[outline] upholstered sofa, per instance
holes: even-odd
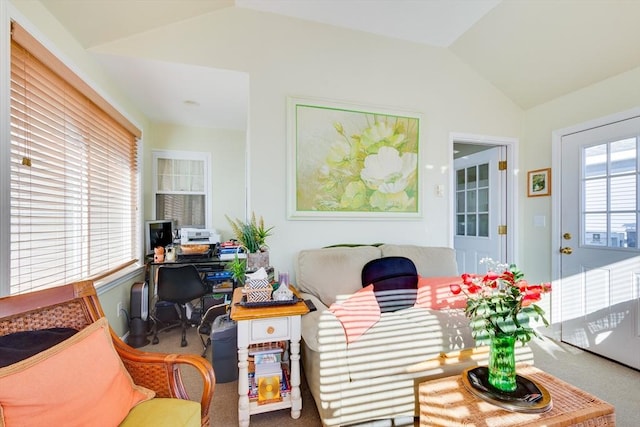
[[[303,298],[311,300],[318,309],[302,317],[302,362],[305,376],[324,426],[338,426],[374,422],[378,424],[392,419],[397,425],[407,421],[413,426],[413,418],[419,415],[417,394],[418,384],[424,381],[461,373],[465,368],[487,363],[488,349],[476,347],[462,309],[465,302],[450,292],[449,284],[459,278],[454,250],[450,248],[384,244],[372,246],[343,246],[299,251],[295,265],[297,288]],[[361,273],[363,266],[374,258],[401,256],[413,260],[419,277],[416,305],[392,312],[371,313],[371,304],[375,304],[363,287]],[[532,362],[532,354],[528,347],[517,347],[517,362]],[[356,314],[356,322],[348,322],[349,309]]]
[[[187,426],[192,427],[209,426],[209,410],[215,384],[215,376],[212,366],[207,360],[197,355],[149,353],[137,350],[122,342],[109,326],[91,281],[85,281],[21,295],[0,298],[0,366],[0,421],[0,425],[30,425],[172,427]],[[181,380],[180,366],[187,366],[200,376],[202,393],[199,400],[190,400]]]

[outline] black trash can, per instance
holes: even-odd
[[[238,360],[237,337],[237,323],[230,318],[229,314],[225,314],[217,317],[213,322],[211,331],[212,363],[216,377],[216,383],[222,383],[231,382],[237,380],[238,376]]]

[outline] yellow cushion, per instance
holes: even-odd
[[[200,427],[201,421],[200,408],[200,404],[194,401],[177,399],[163,398],[156,398],[136,405],[125,419],[120,425],[120,427],[141,427],[145,426],[162,427],[176,427],[180,426],[191,427]]]
[[[44,426],[117,426],[127,415],[133,406],[156,395],[153,391],[135,385],[114,348],[106,318],[102,318],[61,343],[24,360],[0,369],[0,426],[21,426],[25,425]]]

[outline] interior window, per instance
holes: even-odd
[[[175,221],[178,228],[188,227],[201,228],[207,227],[209,189],[209,173],[210,157],[209,153],[167,151],[153,151],[155,202],[155,219],[170,219]]]

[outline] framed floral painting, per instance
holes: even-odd
[[[288,98],[288,212],[290,218],[320,219],[377,218],[414,219],[421,217],[420,182],[420,150],[421,118],[419,114],[364,107],[325,101]]]
[[[550,167],[545,169],[534,170],[528,172],[528,197],[548,196],[551,195],[551,171]]]

